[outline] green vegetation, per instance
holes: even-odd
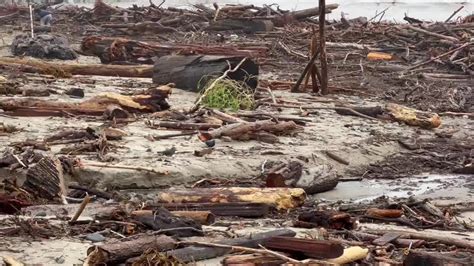
[[[246,110],[255,108],[255,102],[253,90],[247,86],[245,82],[241,81],[237,81],[229,79],[215,80],[217,79],[210,79],[207,83],[203,90],[204,95],[201,103],[202,105],[210,108],[223,109],[229,109],[233,111],[241,109],[245,109]],[[214,83],[215,83],[212,88],[208,89]]]

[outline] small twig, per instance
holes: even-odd
[[[276,104],[277,102],[275,96],[270,88],[262,88],[265,90],[270,94],[272,101],[272,102]]]
[[[237,71],[247,59],[248,58],[244,58],[233,68],[231,68],[230,64],[228,61],[229,67],[229,69],[225,71],[222,75],[214,80],[206,89],[203,93],[198,99],[195,104],[190,110],[189,113],[193,113],[194,112],[198,109],[200,104],[208,92],[215,87],[217,83],[227,77],[229,73],[232,73]]]
[[[383,10],[375,15],[375,16],[368,20],[368,22],[370,22],[379,16],[379,15],[384,14],[385,14],[385,12],[391,7],[389,6]]]
[[[76,222],[82,213],[89,202],[90,202],[91,198],[89,195],[86,195],[79,207],[75,214],[70,221],[70,223],[72,223]]]
[[[445,21],[445,23],[449,22],[456,14],[464,8],[464,6],[462,6],[459,8],[450,15]]]
[[[192,227],[177,227],[175,228],[161,229],[157,231],[153,232],[153,234],[159,234],[167,232],[177,231],[182,230],[189,230],[194,231],[199,233],[203,233],[203,231]]]

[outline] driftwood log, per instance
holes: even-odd
[[[87,251],[88,256],[87,259],[88,265],[98,265],[102,264],[115,265],[125,261],[129,258],[138,256],[149,249],[154,249],[160,251],[164,251],[172,249],[175,247],[176,243],[173,239],[167,236],[159,235],[161,236],[141,234],[129,238],[123,239],[121,241],[90,247]]]
[[[229,137],[234,140],[259,140],[267,142],[273,142],[278,141],[277,135],[288,135],[303,131],[302,127],[296,125],[293,121],[283,122],[276,122],[269,120],[264,120],[266,121],[248,122],[230,124],[208,132],[200,132],[199,138],[204,141],[224,137]]]
[[[273,21],[269,20],[263,20],[259,19],[251,20],[227,19],[223,20],[213,21],[209,26],[205,28],[205,30],[212,31],[242,31],[245,33],[252,33],[259,32],[272,31],[274,27]]]
[[[407,266],[432,265],[432,266],[453,265],[474,265],[474,259],[470,253],[456,252],[449,253],[431,252],[412,250],[408,255],[404,261],[404,265]]]
[[[206,247],[199,247],[191,246],[166,252],[166,254],[171,255],[176,258],[180,261],[184,263],[203,260],[213,258],[220,257],[233,251],[228,248]],[[218,244],[222,244],[227,245],[248,247],[253,248],[257,248],[267,240],[273,237],[284,236],[293,237],[296,233],[288,229],[281,229],[268,232],[254,234],[249,238],[241,238],[224,240],[216,242]]]
[[[305,239],[290,237],[273,237],[266,241],[263,246],[270,249],[287,253],[289,253],[294,256],[306,256],[310,258],[320,258],[327,259],[336,258],[342,255],[344,250],[343,245],[326,240]]]
[[[101,59],[101,62],[107,64],[117,62],[129,62],[149,64],[153,64],[152,57],[160,57],[173,54],[186,55],[194,55],[198,54],[205,55],[214,55],[237,56],[253,58],[266,56],[268,48],[260,46],[250,47],[242,47],[227,45],[223,46],[213,45],[178,44],[156,43],[143,42],[122,38],[117,38],[97,36],[90,36],[83,39],[81,46],[81,51],[86,54],[97,56]]]
[[[161,208],[154,212],[146,211],[136,211],[132,213],[132,217],[149,228],[155,231],[163,231],[163,234],[176,236],[181,237],[198,236],[202,236],[203,234],[201,225],[194,220],[186,217],[181,217],[173,214],[163,208]]]
[[[246,188],[242,187],[230,187],[228,188],[198,188],[177,190],[171,190],[160,192],[157,196],[157,202],[162,203],[195,203],[234,202],[264,203],[275,207],[281,210],[290,209],[303,205],[306,195],[303,189],[295,188],[260,188],[250,187]]]
[[[50,74],[59,77],[69,77],[72,75],[90,75],[120,77],[152,77],[153,68],[150,66],[136,66],[138,65],[131,66],[113,65],[91,64],[66,64],[50,63],[45,61],[37,60],[1,57],[0,60],[0,66],[3,66],[29,73]]]
[[[174,213],[174,211],[208,211],[217,216],[233,216],[250,218],[263,217],[267,215],[269,211],[269,205],[261,203],[254,203],[238,202],[232,203],[218,202],[213,203],[153,203],[147,204],[146,209],[153,209],[156,207],[163,207],[170,210]]]
[[[204,88],[208,81],[214,78],[221,76],[226,70],[235,68],[243,59],[243,57],[221,56],[204,56],[199,55],[195,56],[164,56],[158,59],[155,64],[153,70],[153,82],[161,85],[165,84],[174,83],[177,88],[193,91],[198,91]],[[237,71],[228,73],[227,78],[244,82],[250,87],[255,89],[258,81],[259,67],[256,63],[248,59],[240,65]]]

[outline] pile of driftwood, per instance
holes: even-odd
[[[358,223],[393,223],[411,227],[418,230],[430,228],[455,230],[460,232],[472,230],[467,224],[458,222],[455,218],[457,211],[470,206],[436,206],[429,201],[403,200],[394,201],[388,198],[380,198],[368,203],[350,204],[337,203],[332,206],[320,207],[305,204],[306,195],[302,189],[274,188],[193,188],[165,190],[149,195],[148,200],[127,199],[128,195],[108,192],[75,184],[64,184],[63,176],[71,164],[65,157],[57,159],[31,155],[27,157],[3,157],[0,161],[0,167],[10,163],[23,165],[28,168],[27,180],[20,188],[13,182],[6,182],[6,189],[10,194],[0,194],[0,214],[22,214],[3,219],[0,236],[30,236],[38,239],[61,235],[84,239],[94,243],[87,251],[86,265],[125,263],[129,265],[140,265],[145,261],[158,264],[187,263],[221,257],[225,266],[237,263],[288,263],[293,264],[314,263],[331,265],[358,262],[369,263],[382,262],[398,265],[442,264],[451,263],[467,264],[472,263],[473,242],[457,237],[449,237],[422,231],[375,229],[360,229]],[[232,235],[223,225],[232,225],[231,219],[239,218],[240,225],[254,222],[246,219],[267,218],[278,218],[280,212],[290,212],[294,219],[288,229],[268,230],[255,233],[236,232],[234,237],[216,237],[226,232]],[[312,237],[296,236],[295,227],[307,228]],[[39,204],[38,202],[53,203],[59,201],[80,201],[69,205]],[[270,227],[282,226],[278,220],[267,219]],[[200,236],[200,241],[192,240],[194,236]]]

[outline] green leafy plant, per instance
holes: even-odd
[[[243,81],[238,81],[230,79],[223,79],[219,80],[213,79],[209,79],[202,91],[204,93],[201,104],[209,108],[225,109],[229,109],[233,111],[241,109],[253,109],[255,106],[254,91]],[[209,88],[213,83],[215,83],[213,87]]]

